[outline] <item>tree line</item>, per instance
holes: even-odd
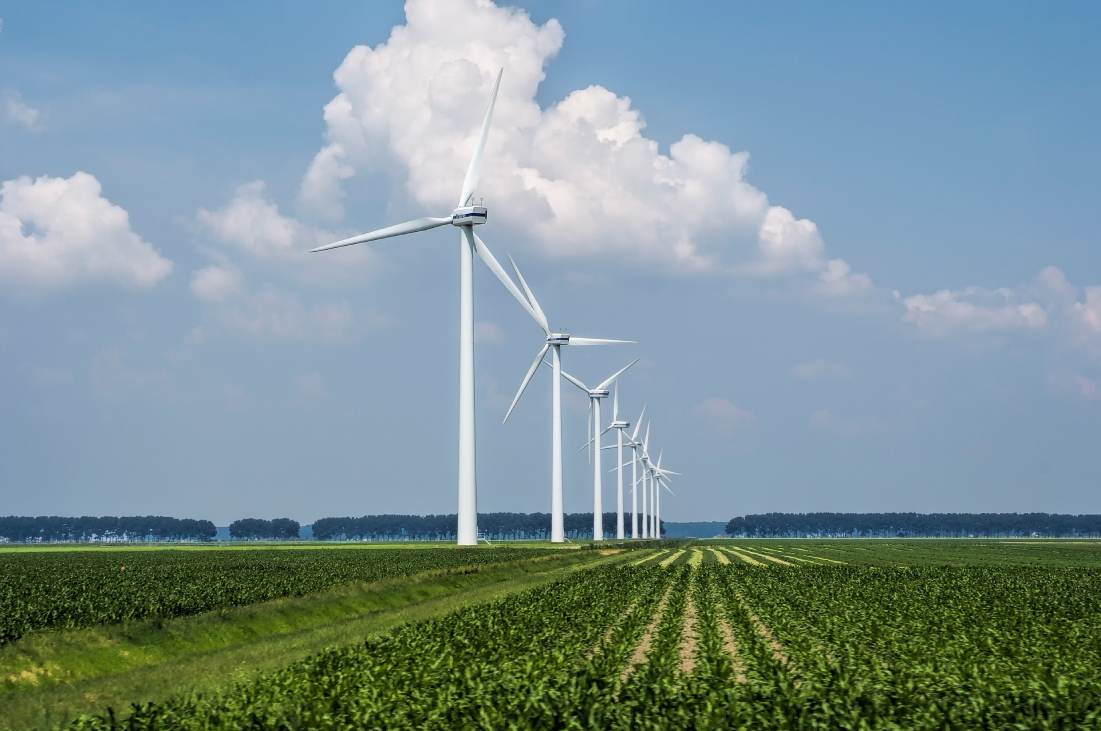
[[[214,539],[216,532],[214,524],[208,520],[181,519],[164,516],[90,516],[72,517],[50,516],[0,516],[0,538],[13,542],[38,542],[131,541],[160,540],[203,541]]]
[[[254,518],[246,518],[233,521],[228,528],[232,538],[245,540],[268,539],[278,540],[299,539],[300,522],[287,518],[280,518],[269,520]]]
[[[753,514],[731,518],[726,527],[726,534],[738,537],[1026,537],[1101,537],[1101,515],[1032,513],[822,513],[777,513]]]
[[[323,540],[456,540],[456,514],[411,515],[386,514],[355,517],[327,517],[315,521],[312,527],[314,538]],[[478,514],[479,534],[489,540],[549,540],[550,513],[524,513],[498,512]],[[576,540],[592,539],[593,512],[585,513],[567,513],[564,518],[564,529],[567,537]],[[615,536],[616,513],[606,512],[603,516],[603,530],[606,538]],[[625,516],[625,531],[630,535],[630,514]]]

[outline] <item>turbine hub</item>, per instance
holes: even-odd
[[[569,333],[552,333],[546,337],[546,343],[553,345],[568,345],[570,337]]]
[[[487,219],[487,207],[480,205],[474,205],[472,206],[464,206],[456,208],[452,213],[451,224],[455,226],[472,226],[486,223]]]

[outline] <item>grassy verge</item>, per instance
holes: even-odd
[[[626,560],[628,552],[569,551],[547,557],[350,586],[302,597],[287,598],[190,617],[66,631],[33,633],[0,651],[0,726],[14,729],[57,727],[82,712],[101,711],[107,706],[124,709],[129,703],[159,699],[187,690],[212,691],[261,671],[280,667],[328,646],[358,642],[370,635],[384,632],[401,623],[433,617],[476,602],[489,601],[595,565]]]

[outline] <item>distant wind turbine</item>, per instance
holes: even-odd
[[[564,522],[562,477],[561,424],[561,346],[581,346],[634,343],[636,341],[579,337],[563,332],[553,331],[545,314],[516,264],[512,261],[513,268],[526,296],[526,303],[524,308],[544,332],[545,341],[536,355],[523,379],[503,421],[507,421],[545,356],[550,350],[552,374],[552,412],[551,421],[552,443],[551,470],[551,541],[557,543],[564,542]]]
[[[575,377],[563,370],[561,375],[585,393],[589,399],[589,413],[588,418],[589,440],[586,446],[590,447],[590,455],[593,451],[592,444],[595,439],[595,456],[592,460],[594,468],[593,475],[593,541],[603,541],[602,475],[601,470],[601,401],[609,395],[608,387],[640,359],[636,359],[595,386],[591,388]],[[622,539],[622,480],[620,479],[619,490],[617,527],[618,537]],[[620,460],[623,455],[620,449]]]

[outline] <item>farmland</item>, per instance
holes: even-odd
[[[580,550],[477,565],[475,570],[391,577],[375,584],[397,595],[403,586],[418,586],[392,623],[342,632],[314,649],[213,686],[194,687],[183,680],[168,692],[117,692],[111,698],[78,719],[61,715],[73,728],[108,729],[123,719],[134,728],[455,728],[892,727],[1101,728],[1101,549],[1093,542],[957,541],[737,541],[684,543],[617,553]],[[417,613],[431,586],[447,577],[458,590],[439,612]],[[94,629],[37,631],[11,645],[10,652],[58,633],[78,637]],[[290,600],[296,606],[329,601],[331,589]],[[204,627],[201,615],[172,620],[192,629]]]
[[[423,550],[328,551],[263,549],[244,551],[113,551],[0,553],[0,572],[5,577],[0,589],[0,646],[32,630],[47,628],[71,628],[155,617],[175,617],[284,597],[307,594],[344,583],[374,581],[426,571],[512,560],[531,555],[529,551],[505,548],[492,550],[438,548]]]

